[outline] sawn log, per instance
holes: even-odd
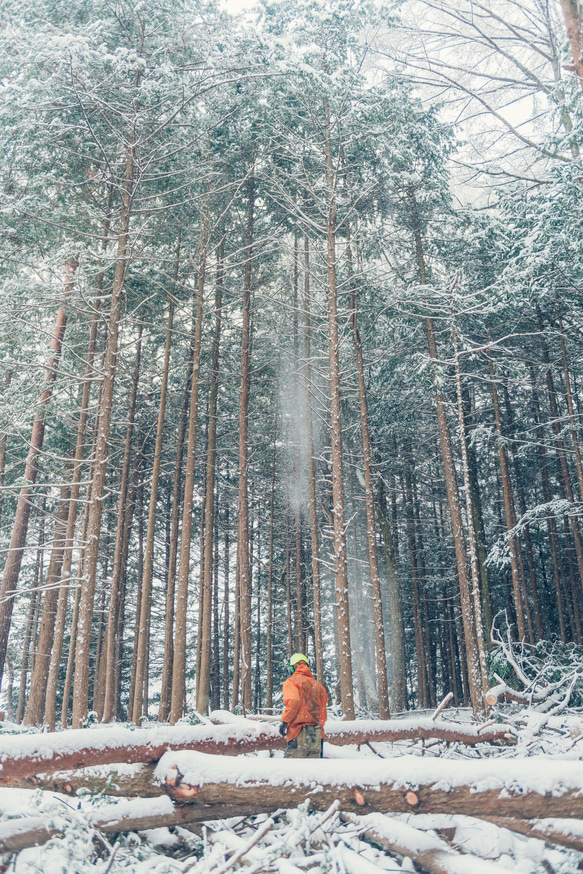
[[[556,761],[535,757],[522,760],[468,760],[463,762],[408,756],[384,760],[346,761],[328,760],[242,759],[228,760],[221,757],[182,752],[165,754],[155,772],[175,802],[198,806],[204,818],[212,820],[215,804],[233,816],[252,812],[268,813],[277,808],[294,807],[307,800],[316,811],[326,809],[337,799],[344,811],[356,813],[378,812],[387,813],[405,812],[463,814],[470,816],[504,816],[526,819],[546,817],[583,818],[583,763]]]

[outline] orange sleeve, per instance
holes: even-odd
[[[284,712],[281,718],[282,722],[289,724],[294,721],[300,706],[300,699],[299,690],[290,678],[283,683],[283,697],[285,708]]]

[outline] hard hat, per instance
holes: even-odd
[[[290,667],[295,668],[295,666],[301,662],[305,662],[309,667],[309,660],[307,656],[301,653],[294,653],[291,657],[289,661]]]

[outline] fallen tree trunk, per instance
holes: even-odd
[[[548,843],[568,848],[583,853],[583,828],[579,828],[577,833],[573,833],[573,822],[569,820],[544,819],[528,821],[511,817],[486,816],[481,818],[498,826],[521,834],[525,836],[542,840]]]
[[[0,855],[10,852],[15,853],[29,847],[42,845],[59,832],[57,828],[48,828],[42,817],[26,816],[0,823]]]
[[[341,819],[358,827],[362,835],[388,851],[408,857],[415,863],[430,874],[466,874],[471,867],[472,874],[509,874],[514,870],[501,865],[496,861],[487,861],[455,851],[439,838],[421,831],[404,823],[389,819],[381,814],[373,814],[362,816],[346,813],[340,813]]]
[[[0,785],[15,785],[14,781],[39,774],[45,775],[99,765],[109,765],[122,761],[128,764],[157,762],[167,750],[194,750],[205,753],[233,756],[263,750],[285,749],[286,744],[274,725],[252,722],[235,716],[228,724],[213,725],[161,727],[133,730],[123,727],[90,730],[82,729],[56,733],[20,736],[16,746],[10,737],[0,738]],[[329,722],[326,726],[326,741],[336,745],[359,744],[430,738],[470,745],[481,743],[515,743],[506,725],[479,726],[426,718],[418,719],[375,721]]]
[[[154,779],[155,764],[140,765],[140,764],[128,766],[124,763],[116,763],[105,766],[85,768],[73,771],[59,772],[52,774],[40,774],[29,777],[17,778],[10,781],[10,788],[25,789],[38,789],[70,796],[75,796],[81,789],[93,794],[99,793],[110,796],[148,798],[159,797],[165,794],[163,789]]]
[[[461,814],[478,817],[493,816],[583,818],[583,763],[555,761],[536,757],[520,760],[465,760],[462,767],[452,761],[408,756],[378,761],[339,762],[334,760],[239,759],[229,760],[197,753],[170,753],[162,758],[155,773],[175,801],[206,807],[206,819],[214,818],[212,811],[214,804],[229,808],[231,817],[243,812],[268,813],[277,808],[294,807],[307,799],[316,810],[327,809],[335,799],[346,812],[362,813],[370,811]]]

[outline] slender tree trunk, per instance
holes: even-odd
[[[570,373],[568,363],[564,331],[562,317],[557,292],[555,292],[557,297],[558,313],[558,317],[564,377],[568,410],[571,427],[571,435],[575,456],[576,466],[580,497],[583,499],[583,468],[579,443],[577,436],[574,407],[571,386]]]
[[[132,133],[126,156],[124,188],[117,248],[117,259],[113,282],[99,414],[98,432],[93,461],[94,469],[89,509],[88,538],[83,573],[75,655],[75,668],[72,723],[74,728],[80,727],[88,712],[88,699],[91,633],[99,548],[100,533],[106,472],[109,452],[109,439],[117,358],[119,325],[128,253],[129,229],[132,200],[132,189],[135,149]]]
[[[155,532],[164,425],[169,372],[170,354],[172,338],[174,313],[174,292],[178,278],[180,251],[180,232],[179,232],[176,252],[173,289],[169,297],[169,307],[164,356],[152,474],[144,564],[143,586],[138,637],[136,676],[136,690],[132,720],[135,724],[139,724],[142,717],[147,711],[147,703],[143,696],[145,675],[147,667],[149,647],[149,638],[148,631],[150,622],[154,560]]]
[[[506,451],[503,441],[504,437],[501,421],[494,367],[491,355],[488,353],[488,358],[491,380],[491,385],[496,427],[498,435],[498,443],[502,489],[506,520],[506,526],[508,533],[514,528],[516,521],[510,476]],[[526,634],[525,621],[516,545],[516,539],[513,535],[509,540],[508,545],[510,557],[513,587],[514,603],[516,614],[518,637],[519,641],[524,641]]]
[[[532,598],[537,641],[545,638],[540,599],[537,580],[533,548],[529,525],[525,523],[523,527],[524,543]],[[521,517],[524,517],[527,511],[527,507],[522,474],[519,462],[516,453],[512,452],[512,457],[515,476],[517,498]],[[507,386],[503,383],[502,388],[507,424],[510,435],[514,441],[515,435],[514,417]],[[528,596],[525,596],[525,605],[528,605]]]
[[[552,427],[556,437],[557,455],[561,470],[567,499],[571,504],[575,502],[564,444],[561,434],[561,425],[559,412],[550,364],[550,360],[545,335],[541,310],[537,302],[536,307],[540,332],[540,339],[546,374],[546,378],[552,421]],[[581,587],[583,587],[583,546],[577,516],[570,512],[569,519],[574,541]]]
[[[230,587],[230,533],[229,529],[230,519],[228,504],[225,509],[224,524],[224,559],[223,563],[224,575],[224,606],[223,629],[223,709],[229,711],[229,677],[230,659],[229,661],[230,649],[229,645],[230,637],[230,599],[229,595]]]
[[[244,710],[250,710],[252,706],[251,576],[249,546],[249,526],[248,471],[249,457],[248,434],[248,419],[250,380],[250,364],[252,255],[254,219],[255,189],[254,178],[252,174],[247,183],[247,216],[241,347],[241,379],[239,411],[239,487],[238,532],[238,574],[240,633],[242,702]]]
[[[190,400],[186,463],[185,468],[180,557],[179,563],[176,596],[175,627],[172,672],[172,683],[171,704],[169,718],[172,725],[180,719],[184,712],[185,700],[186,645],[187,631],[187,614],[190,562],[193,506],[198,414],[204,290],[208,239],[208,216],[203,218],[200,233],[200,247],[194,341],[192,359],[193,364]]]
[[[411,477],[411,463],[406,464],[405,477],[405,508],[410,557],[413,616],[417,671],[418,707],[424,709],[429,708],[429,697],[427,681],[426,654],[423,633],[423,623],[421,611],[420,589],[417,564],[417,549],[415,535],[415,526],[413,506],[413,493]]]
[[[45,378],[45,386],[38,401],[33,424],[29,450],[13,523],[12,533],[0,588],[0,686],[5,661],[14,603],[26,541],[33,491],[38,471],[39,459],[43,443],[47,408],[52,395],[67,322],[66,301],[70,295],[74,281],[75,272],[78,266],[76,261],[71,260],[67,262],[63,305],[59,308],[50,346],[52,356],[48,363]]]
[[[470,696],[473,709],[480,715],[485,711],[477,637],[467,559],[464,531],[449,426],[444,398],[437,386],[437,372],[435,368],[434,373],[435,400],[440,442],[456,558],[461,605]],[[409,194],[420,283],[426,286],[427,280],[418,210],[414,191],[411,187]],[[426,317],[425,324],[430,357],[436,369],[438,359],[436,339],[432,320]]]
[[[59,594],[59,582],[64,551],[70,495],[70,485],[66,484],[61,487],[61,495],[55,523],[53,542],[46,581],[41,624],[36,650],[34,670],[31,677],[30,693],[24,720],[25,725],[40,725],[43,719],[46,690],[54,632],[57,605]]]
[[[173,484],[172,507],[170,531],[170,548],[169,553],[166,591],[164,655],[158,720],[164,722],[169,719],[170,713],[172,682],[172,672],[174,648],[174,624],[176,571],[178,552],[183,453],[192,376],[192,357],[188,369],[185,385],[182,407],[177,436],[176,455]]]
[[[552,499],[546,451],[544,429],[541,422],[540,406],[536,389],[536,382],[534,370],[531,364],[530,371],[533,410],[535,423],[536,443],[540,469],[544,502],[548,504]],[[547,526],[551,556],[552,567],[560,635],[563,643],[567,643],[567,637],[563,612],[561,589],[560,554],[559,539],[555,517],[551,514],[547,514]]]
[[[6,459],[7,433],[2,433],[0,436],[0,523],[1,521],[4,498],[5,477]],[[14,370],[11,368],[6,371],[4,379],[4,392],[6,392],[10,385]]]
[[[269,553],[268,562],[267,597],[266,653],[266,709],[269,714],[273,708],[273,662],[272,658],[273,650],[273,575],[274,553],[274,510],[275,496],[277,444],[277,429],[274,425],[270,503]]]
[[[357,281],[353,268],[349,222],[346,222],[347,253],[349,274],[352,278],[351,293],[351,322],[355,351],[359,392],[361,433],[365,486],[365,501],[369,566],[371,577],[378,689],[379,701],[379,719],[390,719],[383,610],[380,578],[378,568],[375,519],[371,445],[369,427],[363,353],[358,326],[358,288]]]
[[[330,389],[331,413],[331,442],[335,573],[341,702],[344,719],[354,720],[354,709],[347,567],[346,530],[344,499],[340,379],[336,276],[336,232],[337,212],[335,198],[335,177],[332,150],[330,110],[326,99],[324,105],[324,139],[326,163],[327,203],[327,271]]]
[[[391,702],[393,711],[398,713],[407,710],[406,658],[402,595],[400,585],[395,568],[395,540],[392,534],[389,521],[384,482],[380,477],[377,484],[377,513],[384,546],[385,564],[388,588],[390,625],[392,690]]]
[[[482,686],[485,692],[489,685],[488,666],[482,618],[481,584],[476,535],[474,525],[474,515],[469,470],[465,424],[463,412],[463,404],[457,333],[455,322],[454,301],[455,288],[452,288],[452,334],[454,349],[457,406],[465,501],[466,505],[466,522],[468,533],[468,539],[472,586],[473,609],[478,651],[480,663]]]
[[[27,679],[31,664],[31,651],[33,644],[35,617],[39,599],[39,569],[40,547],[37,553],[37,559],[26,625],[23,647],[18,700],[15,719],[17,724],[22,723],[25,712]]]
[[[206,488],[204,537],[204,557],[202,587],[202,614],[200,650],[200,670],[197,676],[197,699],[196,706],[197,712],[204,715],[208,712],[211,668],[212,622],[213,547],[215,536],[215,520],[214,516],[217,443],[217,418],[222,308],[223,260],[223,244],[218,256],[215,292],[215,324],[212,355],[211,385],[209,403],[209,421],[207,445]]]
[[[116,653],[117,649],[117,633],[122,595],[122,589],[125,573],[125,565],[123,561],[127,527],[125,523],[127,508],[129,504],[128,498],[134,425],[141,358],[142,326],[140,325],[130,394],[127,426],[121,475],[119,505],[108,616],[107,625],[103,677],[104,689],[102,721],[109,722],[115,717],[115,692],[117,677]],[[140,720],[133,719],[138,725]]]
[[[312,407],[313,401],[312,393],[311,358],[311,300],[310,277],[310,252],[309,239],[306,233],[304,237],[304,293],[303,298],[304,320],[304,333],[306,430],[308,477],[308,494],[310,525],[314,634],[316,677],[320,682],[324,681],[324,668],[322,626],[319,538],[316,496],[316,476],[314,450]]]

